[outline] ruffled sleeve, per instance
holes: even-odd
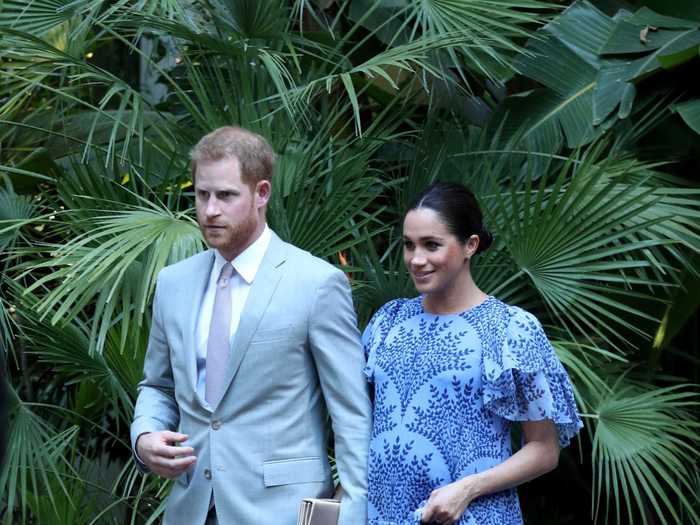
[[[499,330],[500,336],[485,346],[483,360],[483,397],[484,407],[496,415],[512,421],[534,421],[547,419],[554,422],[558,430],[560,446],[565,447],[583,426],[578,414],[570,380],[537,319],[531,314],[519,308],[504,305],[503,318],[503,330]]]
[[[364,349],[366,364],[363,370],[368,382],[374,382],[374,373],[376,364],[377,354],[392,325],[402,301],[400,298],[387,303],[376,312],[366,327],[362,335],[362,344]]]

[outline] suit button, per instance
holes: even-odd
[[[213,430],[219,430],[221,427],[221,421],[219,420],[214,420],[211,425]]]
[[[212,478],[212,474],[210,470],[209,469],[205,469],[204,472],[204,476],[207,480],[211,480]]]

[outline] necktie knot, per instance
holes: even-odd
[[[223,288],[227,287],[229,283],[231,277],[234,271],[234,269],[231,264],[227,262],[222,268],[218,282],[218,285]]]

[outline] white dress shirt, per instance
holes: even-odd
[[[260,266],[271,239],[271,230],[266,226],[261,235],[247,248],[231,262],[234,269],[228,289],[231,295],[231,307],[230,341],[233,337],[239,324],[240,316],[250,291],[251,286]],[[217,285],[223,267],[228,261],[215,249],[215,259],[204,296],[200,307],[196,333],[196,352],[197,376],[196,387],[201,399],[205,399],[207,345]]]

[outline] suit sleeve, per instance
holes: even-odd
[[[338,475],[345,492],[342,499],[339,525],[365,525],[367,518],[367,459],[371,428],[371,406],[368,394],[368,386],[363,373],[365,362],[348,280],[342,272],[336,270],[317,290],[310,318],[309,334],[312,352],[318,372],[321,387],[331,420],[335,441],[335,452]]]
[[[148,471],[136,454],[136,440],[143,433],[165,430],[176,430],[179,422],[179,412],[174,395],[174,384],[170,358],[170,352],[165,334],[162,317],[160,293],[162,286],[159,278],[156,285],[151,328],[147,350],[144,363],[144,378],[137,387],[138,393],[131,430],[131,444],[137,464],[142,471]]]

